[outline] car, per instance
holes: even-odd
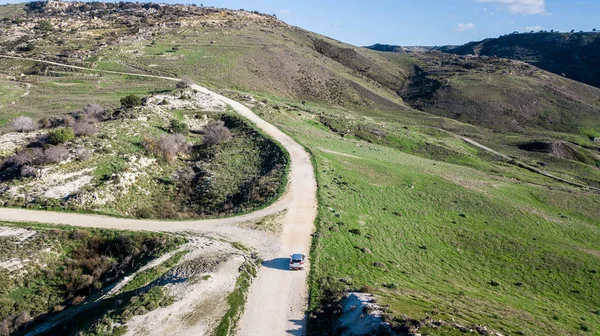
[[[304,267],[305,255],[301,254],[294,254],[290,255],[290,261],[289,266],[290,270],[300,270],[304,269]]]

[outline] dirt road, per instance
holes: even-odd
[[[23,209],[0,209],[0,220],[15,221],[30,221],[81,226],[135,230],[164,231],[198,231],[225,235],[232,239],[243,237],[244,242],[254,234],[258,244],[270,244],[260,249],[268,252],[262,257],[266,260],[250,289],[249,297],[239,325],[238,335],[302,335],[306,321],[304,311],[307,306],[307,271],[292,272],[287,269],[287,257],[294,252],[308,254],[317,210],[316,189],[316,181],[309,155],[300,144],[274,126],[261,119],[246,106],[194,84],[193,89],[209,94],[229,105],[238,113],[251,121],[260,129],[283,145],[290,155],[290,174],[286,194],[279,200],[267,208],[241,216],[221,219],[190,221],[166,221],[123,219],[100,216],[27,210]],[[260,241],[260,236],[251,230],[231,226],[234,224],[256,219],[278,212],[287,208],[283,221],[281,239],[277,242]],[[82,70],[118,74],[164,79],[174,81],[180,81],[176,78],[98,70],[39,60],[0,55],[1,57],[39,62]]]

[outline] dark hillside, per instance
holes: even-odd
[[[387,54],[390,59],[410,69],[409,79],[398,92],[406,102],[416,109],[476,125],[501,131],[523,132],[529,128],[535,128],[559,131],[575,132],[584,127],[598,127],[600,122],[600,90],[541,70],[526,63],[490,57],[469,57],[444,54],[439,52],[404,54]]]
[[[473,42],[457,47],[445,47],[438,49],[444,52],[462,55],[494,56],[523,61],[559,75],[594,86],[600,87],[600,33],[593,32],[565,33],[542,32],[538,33],[513,34],[477,42]]]

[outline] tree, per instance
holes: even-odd
[[[123,107],[130,108],[138,106],[142,105],[141,104],[141,98],[133,94],[127,96],[120,99],[120,102]]]
[[[592,32],[597,32],[597,30],[595,27],[593,30],[592,28]]]
[[[71,128],[62,128],[50,132],[48,135],[48,138],[51,144],[58,144],[66,142],[71,140],[75,138],[75,134],[73,129]]]
[[[204,129],[203,144],[208,145],[213,145],[222,143],[231,140],[231,133],[229,129],[225,126],[223,121],[215,121],[208,124]]]
[[[11,124],[13,130],[19,132],[27,132],[35,130],[37,126],[30,117],[20,116],[13,120]]]

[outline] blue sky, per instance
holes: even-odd
[[[595,28],[600,29],[600,0],[251,0],[181,0],[169,1],[161,0],[154,2],[193,3],[235,9],[257,10],[265,13],[274,14],[288,23],[359,46],[381,43],[405,45],[433,45],[460,44],[489,37],[494,37],[515,31],[548,30],[570,31],[571,29],[589,31]],[[22,2],[17,0],[9,0],[9,2]]]

